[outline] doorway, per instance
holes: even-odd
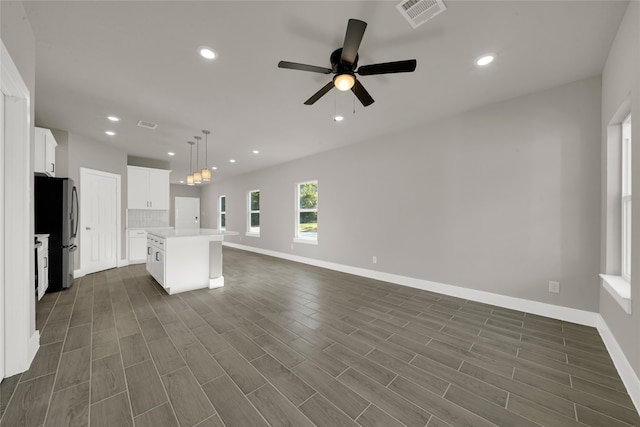
[[[188,197],[175,197],[175,229],[188,228],[200,228],[200,198]]]
[[[121,179],[120,175],[80,167],[80,201],[81,205],[80,212],[80,268],[82,275],[117,267],[120,250],[120,217],[121,208],[120,185]]]

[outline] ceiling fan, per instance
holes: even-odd
[[[335,74],[332,81],[328,83],[306,101],[304,105],[312,105],[335,86],[339,90],[344,91],[351,90],[365,107],[371,105],[374,101],[370,94],[356,78],[355,73],[361,76],[394,73],[413,72],[418,64],[415,59],[375,64],[358,67],[358,49],[362,40],[367,24],[363,21],[355,19],[349,19],[343,47],[335,50],[330,56],[331,68],[322,67],[284,61],[278,62],[278,67],[326,74]]]

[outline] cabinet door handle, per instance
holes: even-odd
[[[52,167],[52,172],[55,173],[55,163],[51,163]]]
[[[44,257],[44,268],[48,268],[48,257]]]
[[[155,257],[156,261],[160,261],[159,258],[159,252],[156,252],[156,256]]]
[[[148,247],[147,250],[147,255],[151,255],[151,247]]]

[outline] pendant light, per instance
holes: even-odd
[[[200,172],[202,175],[202,179],[205,183],[211,181],[211,169],[209,169],[209,139],[208,137],[211,132],[205,129],[201,132],[204,133],[204,166]]]
[[[187,185],[192,186],[194,185],[194,177],[192,171],[192,154],[194,142],[188,140],[188,144],[190,145],[190,160],[189,173],[187,176]]]
[[[198,170],[199,160],[199,142],[201,138],[200,136],[194,136],[194,139],[196,139],[196,155],[197,153],[196,160],[196,170],[193,174],[195,184],[201,184],[202,182],[202,175],[200,171]]]
[[[208,166],[208,136],[211,132],[208,130],[202,130],[202,133],[205,134],[205,161],[204,166],[201,171],[202,179],[205,182],[210,182],[211,180],[211,171]]]

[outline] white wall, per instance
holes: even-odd
[[[598,267],[600,240],[600,77],[596,77],[471,111],[401,133],[338,149],[221,182],[202,189],[203,227],[215,227],[217,196],[227,195],[227,229],[243,233],[231,242],[351,266],[584,310],[598,310]],[[293,245],[295,182],[317,179],[319,184],[319,245],[298,244]],[[253,189],[261,189],[261,238],[244,237],[246,218],[246,192]],[[548,280],[561,281],[561,294],[548,293]],[[377,256],[378,264],[372,264],[372,255]]]
[[[602,76],[602,153],[607,153],[607,142],[606,133],[607,127],[623,104],[629,103],[632,115],[632,138],[635,142],[632,155],[633,166],[632,187],[636,189],[640,188],[640,153],[637,143],[640,139],[640,3],[632,0],[629,5],[609,54]],[[632,314],[628,315],[613,299],[608,292],[601,289],[599,311],[636,375],[640,377],[640,259],[639,255],[640,251],[640,199],[635,197],[632,209],[633,213],[632,224],[633,235],[632,244],[632,277],[631,284]],[[607,218],[607,214],[614,216],[621,214],[619,208],[612,209],[607,204],[607,195],[603,193],[602,202],[602,210],[603,214],[601,232],[602,239],[601,266],[603,272],[615,274],[615,271],[604,271],[615,267],[610,258],[615,258],[617,248],[608,248],[606,242],[611,241],[619,243],[619,239],[611,239],[611,234],[619,231],[619,218]],[[603,176],[603,188],[607,187],[607,165],[611,164],[603,154],[602,158]],[[617,228],[606,225],[612,221],[618,224]]]
[[[12,198],[5,207],[4,219],[17,218],[12,231],[13,236],[20,236],[11,257],[12,280],[4,284],[6,303],[11,306],[5,319],[6,335],[5,360],[6,364],[4,374],[8,376],[27,369],[38,347],[39,335],[35,328],[34,254],[32,248],[34,224],[33,207],[33,180],[29,178],[33,169],[34,128],[33,124],[35,88],[35,37],[27,19],[22,2],[0,2],[0,37],[29,93],[28,132],[29,147],[26,151],[24,146],[8,145],[16,141],[22,144],[22,138],[6,142],[5,151],[6,159],[21,160],[13,163],[11,168],[5,167],[5,184],[12,184],[14,189],[18,188],[24,193],[14,197],[16,191],[12,192]],[[29,172],[24,174],[26,181],[15,179],[20,173],[10,174],[9,169],[23,168],[27,166],[23,162],[28,152],[31,157],[27,162]],[[0,315],[5,316],[4,307],[0,307]],[[5,274],[10,270],[5,264]],[[5,237],[9,237],[9,233],[5,233]]]

